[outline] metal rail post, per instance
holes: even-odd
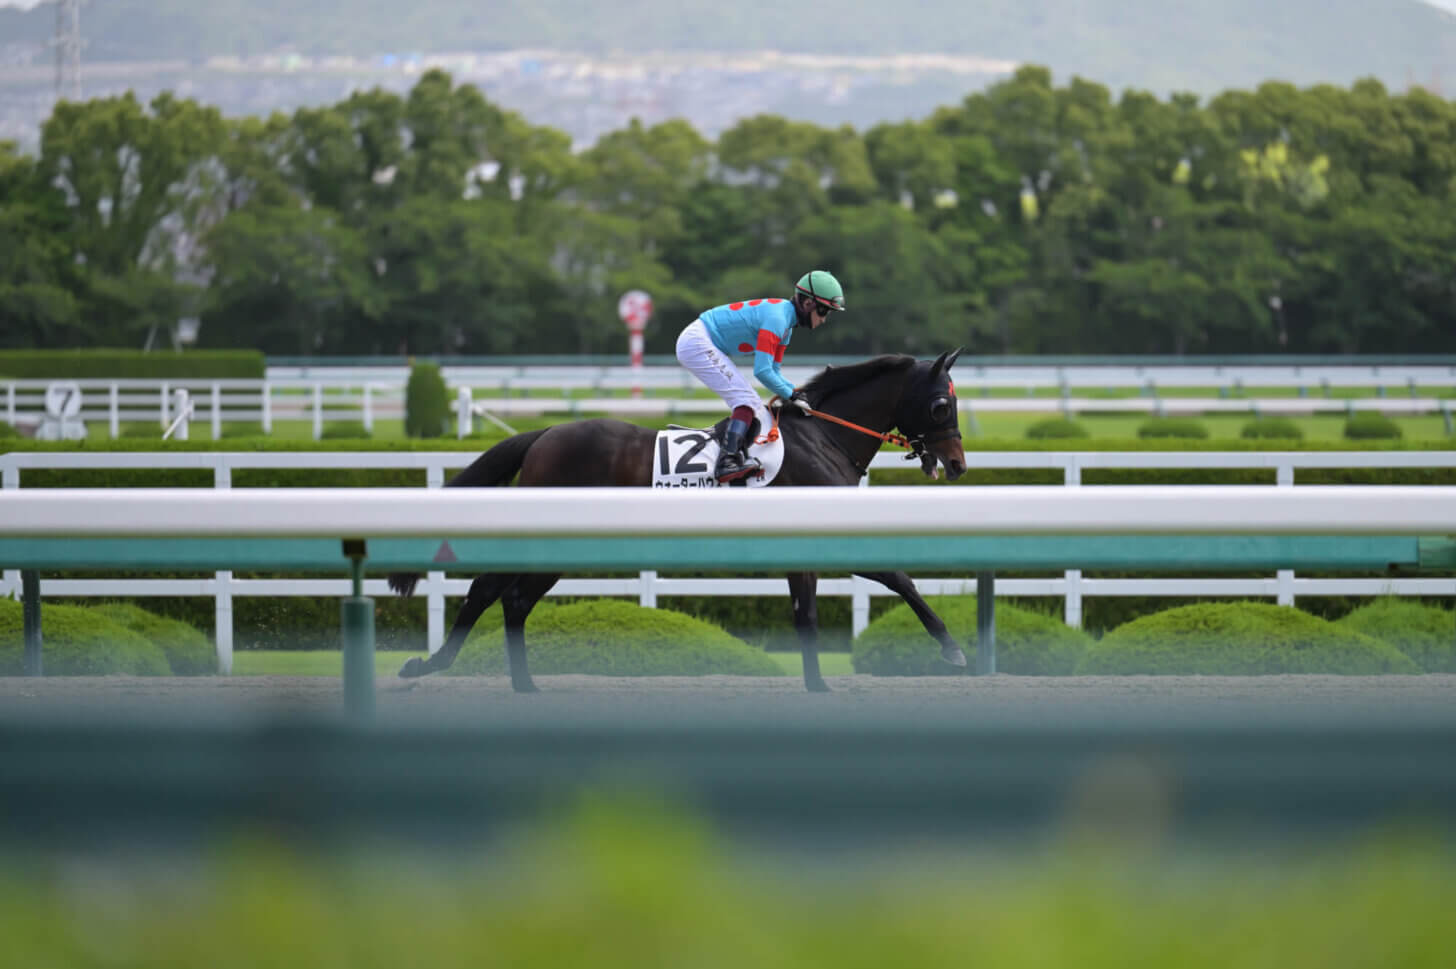
[[[994,572],[977,572],[977,648],[976,675],[987,675],[996,673]]]
[[[24,672],[26,676],[38,677],[43,675],[40,589],[39,573],[34,570],[22,570],[23,619],[24,635]]]
[[[343,675],[346,713],[353,718],[364,720],[372,719],[375,707],[374,670],[375,636],[373,599],[363,596],[363,565],[366,552],[365,541],[356,539],[343,541],[344,554],[351,560],[353,595],[344,599],[341,606],[341,626],[343,645]]]

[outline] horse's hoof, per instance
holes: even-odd
[[[425,663],[418,657],[411,657],[404,665],[398,674],[400,678],[411,678],[423,676],[430,672]]]
[[[953,666],[965,668],[967,665],[967,661],[965,656],[961,649],[957,646],[942,646],[941,654],[943,661]]]

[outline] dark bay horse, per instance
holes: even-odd
[[[855,486],[892,427],[908,438],[925,474],[936,475],[938,461],[952,481],[965,471],[955,394],[949,373],[960,349],[927,362],[905,355],[885,355],[846,367],[826,368],[802,387],[814,410],[861,426],[857,429],[803,414],[795,406],[783,406],[780,421],[786,447],[782,468],[769,486]],[[446,487],[503,486],[519,473],[519,487],[605,486],[649,487],[657,431],[620,421],[595,418],[516,435],[497,444],[448,482]],[[506,652],[513,688],[518,692],[536,692],[526,661],[524,622],[535,604],[561,577],[560,573],[486,573],[475,578],[443,647],[429,659],[410,658],[399,674],[410,678],[449,668],[480,615],[499,597],[504,611]],[[795,625],[801,644],[805,685],[812,693],[829,691],[820,672],[817,645],[817,573],[807,572],[788,575]],[[966,657],[904,572],[860,572],[902,596],[940,646],[943,660],[964,667]],[[408,596],[422,576],[418,573],[390,574],[391,589]]]

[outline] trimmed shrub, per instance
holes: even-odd
[[[1249,675],[1295,673],[1371,674],[1420,672],[1413,661],[1388,644],[1290,607],[1254,602],[1202,603],[1168,610],[1134,620],[1110,632],[1087,651],[1076,671],[1085,674],[1160,674]]]
[[[1344,428],[1344,437],[1353,440],[1368,440],[1399,439],[1403,436],[1400,428],[1394,421],[1382,414],[1374,412],[1352,414],[1346,421]]]
[[[1021,675],[1065,675],[1071,673],[1092,641],[1086,632],[1068,626],[1058,618],[1000,602],[995,610],[998,671]],[[853,644],[853,664],[856,672],[877,675],[919,676],[926,675],[964,675],[965,670],[948,665],[941,659],[939,645],[931,638],[908,605],[899,603],[869,625]],[[927,601],[947,625],[947,629],[968,653],[974,654],[977,643],[977,609],[975,600],[967,596],[951,597],[930,597]]]
[[[188,350],[181,352],[149,352],[127,348],[53,350],[0,350],[0,370],[9,376],[24,379],[144,378],[226,378],[262,379],[266,372],[265,354],[255,350]]]
[[[162,650],[142,636],[112,621],[90,609],[57,605],[45,605],[42,610],[43,648],[43,670],[46,675],[103,675],[107,674],[168,675],[170,670]],[[0,675],[22,675],[24,671],[24,634],[22,605],[14,600],[0,599]]]
[[[1281,417],[1260,417],[1245,423],[1241,429],[1240,436],[1245,439],[1266,439],[1303,440],[1303,433],[1292,419]]]
[[[1456,672],[1456,616],[1451,612],[1417,602],[1390,597],[1376,600],[1351,612],[1335,623],[1340,626],[1385,642],[1398,649],[1412,660],[1425,672]]]
[[[0,439],[6,439],[19,438],[19,433],[14,426],[4,421],[0,421]]]
[[[1034,440],[1049,440],[1090,438],[1091,434],[1084,426],[1071,418],[1063,417],[1055,417],[1041,420],[1029,426],[1025,432],[1026,438]]]
[[[449,415],[447,388],[437,364],[429,363],[416,363],[412,366],[406,389],[406,401],[405,432],[408,437],[431,438],[444,436]]]
[[[327,422],[321,430],[321,440],[356,440],[372,438],[372,433],[362,422],[352,421]]]
[[[706,622],[664,609],[649,609],[623,600],[599,599],[560,605],[542,601],[532,612],[526,623],[527,656],[533,673],[548,674],[570,673],[619,676],[664,676],[722,674],[782,676],[782,669],[766,654]],[[461,675],[506,673],[502,611],[494,608],[482,618],[448,672]]]
[[[206,635],[187,623],[157,615],[130,603],[114,602],[92,607],[91,611],[142,636],[162,650],[173,674],[187,676],[212,674],[217,672],[217,661],[215,649]]]
[[[1177,417],[1153,417],[1143,422],[1138,429],[1138,438],[1143,439],[1172,438],[1201,440],[1209,438],[1209,433],[1205,425],[1193,418]]]

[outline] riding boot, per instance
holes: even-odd
[[[714,473],[716,480],[721,484],[727,484],[761,472],[761,463],[756,459],[747,458],[745,438],[748,427],[747,422],[735,419],[730,421],[725,431],[722,447],[720,451]]]

